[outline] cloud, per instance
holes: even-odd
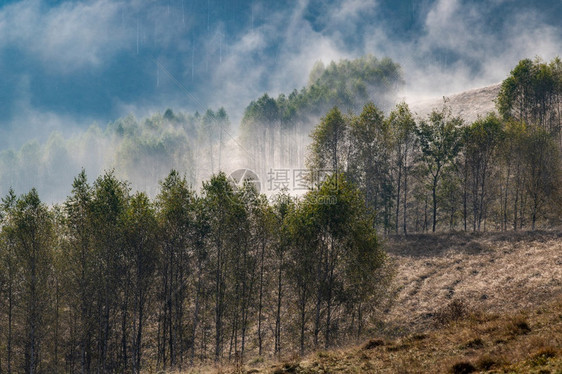
[[[26,0],[0,8],[0,34],[4,37],[0,38],[0,47],[6,47],[10,46],[25,51],[31,56],[41,61],[44,67],[57,72],[72,72],[79,69],[97,67],[110,59],[116,52],[125,47],[127,41],[131,39],[130,34],[125,28],[121,27],[121,12],[123,5],[121,1],[100,0],[89,2],[65,2],[51,8],[43,2],[38,0]]]
[[[315,62],[358,57],[369,53],[379,57],[389,56],[403,66],[407,84],[401,95],[413,98],[448,95],[464,90],[492,84],[503,80],[520,59],[537,55],[550,59],[558,53],[562,41],[560,25],[553,26],[545,22],[544,13],[518,1],[492,1],[435,0],[426,7],[412,8],[411,15],[421,27],[406,35],[395,35],[390,24],[396,20],[385,18],[385,4],[375,1],[346,0],[337,2],[299,0],[286,7],[275,11],[257,5],[254,10],[254,18],[267,17],[267,21],[254,28],[249,26],[223,49],[222,63],[212,64],[212,96],[206,101],[212,105],[225,105],[235,118],[240,118],[244,105],[264,92],[275,95],[282,92],[287,93],[306,84],[309,71]],[[215,41],[206,45],[207,56],[216,56],[218,45]]]
[[[1,53],[11,48],[19,49],[23,56],[35,60],[39,70],[63,75],[72,74],[86,82],[93,69],[103,74],[110,69],[115,76],[114,85],[93,89],[88,95],[109,97],[105,104],[113,107],[112,116],[137,108],[204,110],[208,107],[225,106],[235,126],[248,103],[265,92],[275,96],[306,85],[309,71],[317,60],[325,62],[371,54],[380,57],[389,56],[403,66],[407,85],[401,95],[410,97],[439,96],[498,82],[504,78],[519,59],[539,55],[549,59],[558,54],[562,41],[560,25],[546,22],[548,9],[522,0],[495,1],[440,0],[402,2],[351,0],[334,1],[296,0],[280,4],[262,0],[240,1],[234,27],[223,16],[213,19],[214,7],[237,10],[228,0],[211,1],[212,7],[185,1],[102,0],[82,1],[65,1],[52,6],[45,0],[24,0],[0,7],[0,65],[4,71],[9,64]],[[27,103],[33,111],[57,114],[55,110],[34,108],[41,94],[32,82]],[[132,68],[117,68],[122,62],[123,52]],[[411,30],[399,33],[396,25],[414,25]],[[156,59],[173,77],[155,65]],[[94,113],[101,106],[96,104],[88,113]],[[121,88],[130,86],[126,94]],[[106,119],[109,113],[100,113]],[[403,16],[401,22],[395,15]],[[74,85],[72,80],[66,87]]]
[[[309,72],[317,60],[328,62],[345,58],[350,58],[354,55],[342,47],[341,28],[335,27],[331,21],[343,22],[345,17],[355,17],[366,6],[355,0],[350,0],[336,6],[325,6],[325,12],[319,22],[330,24],[331,31],[324,28],[318,28],[307,18],[307,11],[311,1],[299,0],[294,6],[272,13],[267,9],[256,7],[254,11],[254,18],[266,17],[268,21],[256,27],[247,27],[246,31],[230,44],[224,57],[222,63],[218,64],[213,74],[214,96],[208,101],[212,106],[225,105],[235,119],[240,119],[243,110],[248,103],[264,92],[274,96],[300,88],[307,82]],[[214,47],[208,49],[208,54],[216,53],[216,42]],[[349,3],[349,7],[344,6]]]
[[[533,9],[524,8],[518,1],[473,2],[457,0],[438,0],[428,10],[423,21],[422,33],[411,40],[389,42],[388,35],[381,35],[369,41],[375,50],[383,44],[390,44],[391,48],[385,48],[387,53],[403,65],[406,76],[407,85],[403,94],[411,97],[448,95],[453,93],[497,83],[504,79],[520,59],[537,56],[541,56],[548,60],[559,54],[562,43],[562,28],[545,23],[545,14]]]
[[[399,96],[412,100],[445,95],[500,82],[522,58],[540,56],[548,60],[560,53],[562,42],[562,28],[551,12],[560,12],[560,7],[549,7],[523,0],[428,0],[424,1],[300,0],[273,2],[266,0],[210,1],[106,0],[62,1],[52,5],[48,0],[22,0],[0,7],[0,71],[8,78],[0,81],[0,150],[10,147],[17,148],[34,137],[42,144],[52,131],[59,131],[67,140],[97,120],[101,125],[133,112],[138,119],[166,108],[191,111],[224,106],[228,111],[233,127],[237,126],[248,103],[266,92],[273,96],[299,89],[307,83],[309,72],[316,61],[328,62],[370,54],[380,57],[388,56],[403,66],[406,86]],[[236,10],[234,19],[227,11]],[[102,154],[109,148],[97,147]],[[79,159],[87,159],[90,155],[82,154]]]

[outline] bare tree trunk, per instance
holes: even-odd
[[[262,347],[263,341],[262,343],[263,338],[262,333],[262,319],[263,297],[263,293],[264,271],[264,267],[265,245],[265,239],[262,239],[261,247],[260,272],[259,296],[258,315],[258,355],[261,356],[262,354]]]
[[[223,305],[222,294],[223,292],[221,284],[222,282],[222,270],[221,266],[222,258],[221,244],[217,242],[217,269],[215,273],[215,283],[216,281],[215,290],[216,297],[215,308],[215,360],[217,363],[220,357],[220,352],[222,337],[222,319]]]
[[[402,169],[402,161],[399,162],[398,170],[397,187],[396,202],[395,223],[395,231],[397,235],[399,231],[399,217],[400,203],[401,191]]]
[[[8,290],[8,330],[7,353],[7,370],[8,374],[12,374],[12,345],[13,335],[12,331],[13,327],[13,279],[11,264],[10,262],[10,276]]]
[[[304,356],[305,348],[305,338],[306,316],[306,290],[302,290],[300,310],[300,354]]]
[[[407,147],[405,150],[404,172],[404,189],[403,210],[403,229],[404,235],[407,235],[407,213],[408,181],[408,172],[407,157],[408,153],[407,152]]]
[[[432,232],[436,232],[437,212],[437,187],[438,179],[437,175],[435,175],[433,180],[432,191],[433,215],[433,219]]]
[[[274,351],[277,356],[279,356],[281,352],[281,313],[282,291],[282,261],[279,265],[278,275],[277,294],[277,305],[275,327],[275,347]]]
[[[198,271],[197,291],[196,292],[195,307],[193,319],[192,334],[192,338],[191,357],[190,361],[193,365],[195,355],[196,337],[197,329],[199,321],[200,297],[201,293],[202,281],[202,265],[201,260],[199,260]]]

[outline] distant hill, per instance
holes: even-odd
[[[490,86],[469,90],[447,97],[448,103],[451,107],[453,115],[462,117],[466,122],[470,123],[477,119],[478,115],[484,116],[490,112],[496,112],[495,101],[500,89],[501,83],[490,85]],[[408,103],[411,109],[417,116],[422,118],[427,116],[433,109],[438,109],[442,108],[443,102],[443,97],[437,97],[420,100],[414,100]]]

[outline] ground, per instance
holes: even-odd
[[[305,357],[287,357],[280,360],[257,360],[242,367],[196,368],[190,372],[297,373],[459,373],[482,372],[511,373],[562,373],[562,230],[532,232],[431,234],[389,237],[385,241],[385,246],[396,266],[396,274],[392,290],[392,301],[387,307],[379,326],[373,330],[371,337],[355,345],[331,350],[314,352]]]

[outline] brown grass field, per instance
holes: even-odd
[[[396,266],[396,275],[391,292],[392,296],[380,323],[372,329],[372,338],[355,345],[311,353],[305,357],[287,357],[278,361],[271,359],[241,366],[195,368],[187,372],[260,373],[464,373],[478,372],[501,373],[562,373],[562,230],[547,231],[496,233],[463,233],[412,235],[406,237],[391,237],[386,240],[385,246]]]

